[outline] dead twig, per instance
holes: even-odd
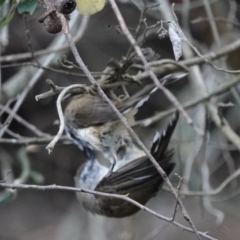
[[[138,207],[142,210],[147,212],[160,219],[170,223],[176,226],[181,229],[189,232],[193,232],[194,231],[190,228],[185,226],[175,221],[171,221],[171,218],[169,218],[157,213],[154,211],[150,209],[128,197],[124,195],[113,194],[100,192],[89,190],[72,187],[60,186],[54,184],[52,185],[42,186],[36,185],[20,184],[16,184],[0,183],[0,187],[4,188],[21,189],[28,189],[45,191],[48,190],[60,190],[65,191],[80,192],[93,194],[95,195],[108,197],[115,198],[127,201]],[[216,240],[216,239],[208,235],[208,233],[202,232],[198,232],[200,236],[210,240]]]

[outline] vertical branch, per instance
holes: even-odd
[[[63,98],[67,92],[74,88],[81,87],[83,86],[80,84],[73,84],[75,85],[70,85],[70,86],[65,88],[59,95],[57,101],[57,108],[59,116],[60,124],[59,130],[57,134],[51,142],[47,145],[46,149],[47,149],[49,154],[51,153],[58,140],[59,140],[63,133],[65,125],[65,122],[63,113],[62,109],[61,102]]]
[[[148,73],[151,78],[158,88],[161,89],[168,98],[183,115],[189,124],[193,124],[195,130],[198,134],[203,135],[202,131],[201,131],[197,128],[194,126],[192,120],[187,114],[181,105],[176,98],[171,92],[164,88],[158,80],[156,76],[151,69],[142,52],[140,48],[137,44],[135,40],[129,31],[123,18],[116,4],[115,0],[110,0],[110,2],[117,18],[119,22],[123,32],[126,36],[134,48],[137,54],[140,58],[143,64],[145,69]],[[168,179],[167,178],[167,182],[168,186],[175,197],[178,201],[180,208],[185,219],[189,224],[195,233],[198,239],[201,239],[195,226],[193,222],[187,212],[183,204],[179,198],[178,200],[178,195],[174,188],[172,188],[172,185]],[[164,179],[164,174],[166,175],[163,170],[161,168],[161,174],[164,180],[166,177]],[[156,169],[159,169],[159,165],[158,168]]]
[[[129,125],[126,119],[118,110],[115,106],[103,91],[86,66],[80,56],[78,52],[69,30],[68,23],[63,14],[57,13],[59,18],[61,19],[62,26],[62,30],[69,44],[71,50],[74,56],[76,61],[88,78],[91,83],[96,89],[98,93],[103,100],[108,103],[111,108],[122,122],[129,132],[133,138],[143,150],[146,154],[149,159],[153,164],[161,175],[168,186],[170,190],[178,201],[180,208],[185,219],[190,225],[199,240],[201,238],[198,232],[181,201],[178,197],[178,195],[176,191],[173,187],[166,174],[153,157],[149,151],[141,141],[136,134]],[[159,82],[155,74],[151,71],[149,66],[140,49],[141,48],[137,48],[137,52],[147,67],[150,75],[158,84]],[[118,12],[118,17],[120,15],[120,23],[121,27],[126,25],[125,24],[114,0],[110,0],[112,5]],[[185,115],[186,113],[180,104],[180,108]],[[136,43],[133,45],[136,51]],[[179,109],[179,103],[177,101],[177,105]],[[175,97],[169,92],[171,96]],[[160,84],[161,88],[164,88],[161,86]],[[191,118],[190,121],[191,123]]]
[[[183,116],[190,125],[193,126],[194,130],[201,136],[203,136],[203,132],[198,128],[194,125],[193,121],[187,113],[174,95],[167,89],[162,85],[155,74],[152,70],[149,64],[143,54],[135,39],[133,37],[128,29],[124,20],[114,0],[110,0],[110,2],[117,18],[121,27],[123,33],[127,38],[133,47],[143,64],[146,71],[155,84],[167,97],[176,108],[181,112]]]
[[[26,97],[31,89],[33,88],[38,81],[41,76],[44,72],[44,69],[38,69],[37,72],[34,68],[34,73],[32,77],[28,76],[26,76],[26,70],[25,68],[22,72],[23,76],[20,77],[22,78],[17,80],[21,81],[24,79],[26,78],[30,78],[30,79],[25,85],[24,83],[24,87],[20,95],[19,96],[17,101],[12,109],[13,113],[17,113]],[[47,66],[51,63],[52,59],[56,56],[56,53],[52,52],[54,53],[49,54],[44,60],[42,64],[42,66]],[[0,129],[0,138],[3,136],[6,130],[9,126],[11,123],[13,119],[12,118],[8,118],[8,126],[4,128]],[[55,45],[61,46],[65,41],[65,39],[62,35],[62,37],[59,37],[57,41],[56,39]],[[13,84],[13,82],[6,85],[6,88],[10,89],[15,88],[19,85],[15,83],[15,80]],[[77,12],[75,16],[74,14],[74,18],[72,18],[71,25],[75,25],[77,21],[78,17],[78,16]],[[23,87],[21,86],[22,82],[20,84],[20,87]],[[16,94],[15,92],[14,97]]]

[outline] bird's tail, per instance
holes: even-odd
[[[127,99],[125,101],[122,105],[124,105],[119,110],[124,114],[128,113],[131,110],[135,108],[136,109],[137,109],[143,105],[148,100],[152,93],[154,93],[157,89],[157,87],[153,84],[149,84],[139,91],[131,96]]]
[[[176,163],[170,162],[173,153],[172,149],[167,151],[167,148],[171,139],[173,133],[177,124],[179,116],[179,112],[177,110],[173,118],[161,135],[157,132],[154,138],[154,140],[153,144],[151,148],[151,152],[154,157],[167,174],[168,176],[173,169]]]
[[[158,90],[156,89],[158,89],[154,83],[152,83],[145,86],[145,87],[125,100],[124,104],[121,105],[124,105],[120,108],[118,109],[124,114],[125,114],[134,108],[138,109],[139,108],[147,101],[151,95],[152,94]],[[165,76],[159,80],[163,86],[168,85],[186,76],[188,74],[184,72],[178,72],[176,73],[170,74]]]

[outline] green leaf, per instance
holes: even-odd
[[[17,7],[18,2],[14,0],[11,0],[9,4],[10,4],[10,8],[8,12],[5,16],[0,19],[0,29],[7,25],[12,19],[14,15],[15,11]],[[1,1],[3,0],[0,0]]]
[[[0,0],[0,8],[2,6],[5,1],[6,0]]]
[[[15,11],[10,11],[6,16],[0,19],[0,29],[7,25],[12,19],[14,15]]]
[[[21,14],[25,12],[32,14],[33,14],[33,13],[35,10],[37,6],[37,2],[38,4],[37,0],[22,0],[19,4],[17,8],[19,14]]]

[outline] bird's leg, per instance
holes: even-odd
[[[111,165],[109,172],[112,173],[116,164],[116,161],[115,158]]]
[[[111,147],[110,151],[111,155],[111,161],[110,159],[111,163],[110,172],[109,170],[110,173],[113,172],[115,165],[116,167],[117,157],[113,149]]]

